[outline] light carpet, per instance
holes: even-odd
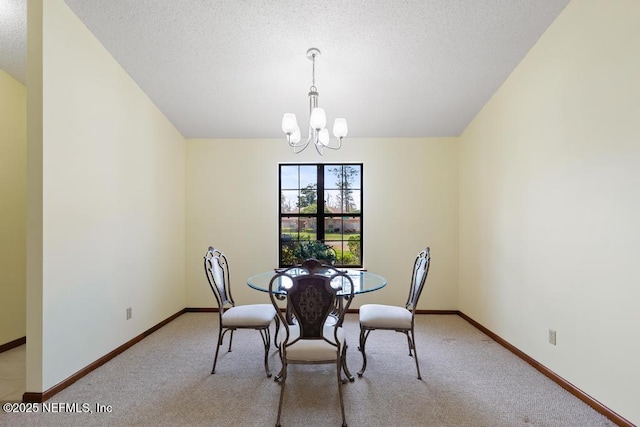
[[[373,331],[367,342],[368,367],[362,379],[356,376],[363,360],[357,348],[359,331],[357,314],[347,314],[345,324],[348,343],[348,363],[356,382],[342,385],[348,424],[353,427],[388,426],[577,426],[581,427],[614,426],[609,420],[541,374],[457,315],[416,315],[417,346],[423,380],[418,380],[413,359],[409,357],[405,335],[388,331]],[[101,425],[134,426],[273,426],[276,420],[280,386],[264,374],[261,340],[256,330],[235,332],[232,352],[221,349],[216,374],[210,375],[217,332],[217,313],[186,313],[51,398],[46,404],[86,403],[93,413],[53,413],[7,414],[0,411],[0,425],[85,426]],[[340,426],[341,422],[335,367],[331,365],[293,365],[289,370],[282,419],[282,426]],[[276,350],[272,348],[269,361],[274,374],[281,368]],[[112,406],[111,412],[96,413],[96,404]]]

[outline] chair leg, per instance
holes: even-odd
[[[341,382],[346,383],[347,381],[351,382],[353,382],[356,380],[350,372],[347,365],[347,356],[346,358],[348,345],[347,346],[346,342],[342,350],[342,368],[347,378],[348,379]]]
[[[415,338],[413,330],[411,330],[410,335],[411,335],[410,344],[413,349],[413,356],[415,360],[418,377],[419,380],[422,380],[418,359],[417,352],[415,345]]]
[[[274,381],[278,383],[281,383],[281,380],[284,374],[284,360],[282,356],[282,351],[280,347],[278,349],[278,356],[280,357],[281,365],[281,369],[279,373],[274,377]]]
[[[264,359],[264,363],[266,374],[269,379],[272,375],[269,368],[268,361],[269,350],[271,338],[269,326],[267,328],[258,330],[262,338],[265,352]]]
[[[276,427],[280,427],[281,425],[280,421],[281,419],[281,415],[284,396],[287,373],[287,364],[283,362],[283,367],[282,367],[280,383],[281,389],[279,403],[278,412],[277,416]]]
[[[371,330],[365,330],[361,325],[360,329],[360,333],[359,348],[358,348],[362,354],[363,359],[363,363],[361,368],[359,372],[357,373],[359,377],[362,377],[366,369],[367,363],[366,354],[365,349],[366,341]]]
[[[228,351],[229,352],[233,351],[232,350],[232,343],[234,330],[232,329],[231,328],[230,337]]]
[[[213,367],[211,373],[211,374],[215,374],[215,369],[216,367],[219,350],[222,344],[223,333],[222,328],[223,327],[220,327],[218,335],[218,337],[215,354],[214,359]]]
[[[400,331],[406,335],[408,343],[409,355],[409,356],[413,356],[412,353],[412,349],[413,345],[412,340],[410,336],[409,331]]]
[[[342,390],[342,383],[343,385],[341,371],[343,362],[343,358],[341,354],[336,362],[337,378],[339,397],[341,407],[342,421],[342,427],[347,427],[344,405]]]

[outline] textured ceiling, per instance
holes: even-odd
[[[458,136],[566,5],[568,0],[255,0],[64,0],[185,137],[282,137],[280,125],[283,112],[295,112],[302,127],[308,122],[308,91],[311,84],[311,63],[304,55],[309,47],[318,47],[323,53],[316,63],[316,85],[320,94],[319,103],[326,110],[329,121],[337,117],[347,117],[351,137]],[[24,82],[24,18],[14,27],[6,26],[2,15],[1,67]],[[0,0],[0,4],[21,4],[27,0]],[[13,40],[7,32],[16,32],[22,40]],[[4,61],[6,53],[18,59]],[[5,37],[11,40],[5,48]]]
[[[26,42],[27,8],[26,6],[27,0],[0,0],[0,68],[24,84],[26,83]]]

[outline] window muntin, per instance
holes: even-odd
[[[279,170],[280,195],[279,224],[279,266],[284,267],[296,263],[301,255],[300,245],[309,242],[319,241],[331,247],[336,255],[335,265],[343,267],[362,267],[362,170],[363,164],[281,164]]]

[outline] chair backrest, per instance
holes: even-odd
[[[428,247],[418,254],[415,260],[412,273],[411,285],[409,294],[406,305],[406,308],[413,313],[417,307],[418,301],[422,292],[428,274],[430,263],[430,248]]]
[[[220,251],[210,246],[204,258],[204,268],[210,286],[217,301],[220,315],[223,313],[225,308],[230,306],[234,306],[235,304],[231,294],[228,262],[226,256]]]
[[[353,300],[354,288],[352,280],[346,272],[338,270],[330,265],[322,264],[317,259],[310,259],[275,274],[270,283],[269,290],[271,301],[277,307],[277,299],[283,297],[275,292],[281,289],[280,285],[284,281],[290,282],[290,286],[286,288],[287,309],[295,320],[300,332],[298,338],[289,342],[289,329],[286,319],[278,309],[278,313],[285,327],[287,335],[284,342],[290,345],[300,339],[325,339],[323,331],[330,314],[336,325],[341,327],[346,311]],[[334,330],[334,345],[337,340],[336,332]],[[339,298],[343,299],[340,303]]]

